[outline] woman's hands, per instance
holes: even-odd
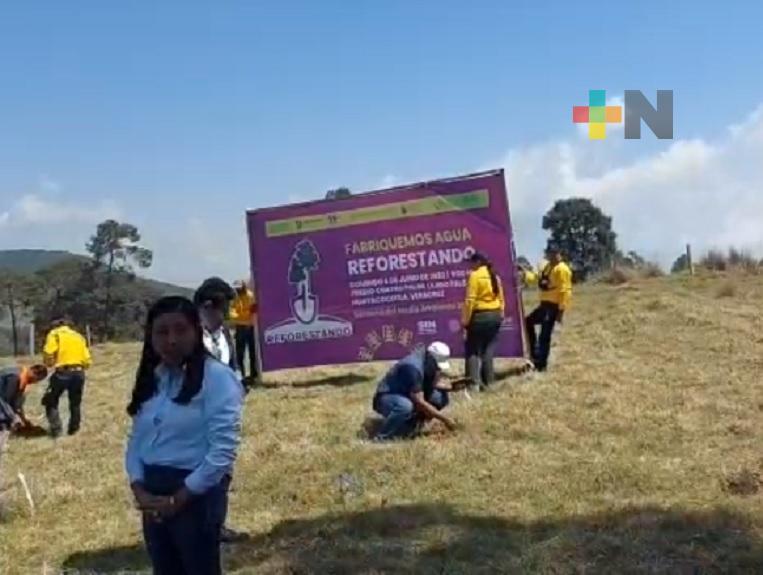
[[[191,493],[184,487],[177,491],[174,495],[168,496],[158,496],[151,494],[139,483],[134,483],[131,486],[136,502],[136,506],[148,519],[159,522],[163,520],[171,518],[181,511],[189,502],[191,498]]]

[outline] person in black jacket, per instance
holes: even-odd
[[[220,278],[213,277],[204,281],[194,294],[194,303],[198,308],[202,320],[204,345],[211,355],[234,370],[238,371],[238,366],[235,343],[229,331],[225,325],[225,321],[231,302],[235,296],[235,292],[229,284]]]
[[[198,308],[203,330],[203,342],[206,349],[216,359],[230,367],[239,377],[235,343],[225,323],[231,302],[235,296],[235,292],[229,284],[219,277],[213,277],[205,280],[194,294],[194,304]],[[221,542],[226,543],[233,543],[244,540],[249,536],[229,528],[224,522],[221,532]]]

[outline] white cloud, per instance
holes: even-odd
[[[9,198],[10,202],[4,206],[0,206],[0,244],[4,248],[33,248],[66,250],[82,254],[86,243],[98,223],[109,218],[120,219],[121,211],[118,205],[111,200],[91,201],[64,195],[59,184],[48,178],[41,178],[38,187],[40,191],[18,195],[14,200],[13,194],[3,194],[3,199]]]
[[[394,187],[403,183],[399,178],[392,174],[387,174],[379,181],[377,185],[373,186],[373,189],[385,189]]]
[[[103,200],[94,205],[78,204],[62,201],[37,194],[26,194],[17,200],[10,211],[9,219],[11,224],[47,224],[70,223],[83,223],[96,224],[107,219],[118,219],[121,211],[114,201]]]
[[[188,219],[186,232],[188,239],[188,246],[189,254],[197,258],[202,262],[211,266],[225,266],[234,263],[236,259],[231,251],[230,238],[226,238],[226,234],[217,228],[204,223],[201,218],[194,217]]]
[[[57,195],[61,193],[63,188],[61,184],[57,181],[47,176],[44,175],[40,177],[39,188],[43,193],[51,195]]]
[[[62,193],[63,188],[61,184],[47,176],[41,176],[38,183],[38,191],[20,194],[4,211],[0,212],[0,225],[17,226],[22,226],[38,224],[96,224],[107,219],[118,219],[120,215],[120,209],[116,202],[108,199],[103,199],[95,202],[88,200],[75,200],[65,197]],[[9,194],[5,197],[13,197]]]
[[[634,249],[668,264],[681,252],[683,244],[690,241],[699,252],[714,247],[736,246],[763,255],[763,108],[763,104],[743,122],[729,128],[726,135],[717,141],[699,139],[674,141],[663,151],[630,163],[623,159],[624,145],[639,145],[639,141],[560,141],[509,151],[502,162],[506,169],[512,214],[518,250],[531,256],[540,252],[546,235],[540,228],[542,216],[558,198],[589,197],[613,218],[621,248]]]
[[[154,261],[149,273],[152,277],[190,287],[198,286],[205,277],[218,276],[230,281],[246,278],[249,274],[247,234],[243,226],[233,225],[219,220],[216,216],[204,217],[193,216],[171,227],[152,225],[146,222],[141,227],[144,245],[154,251]]]
[[[313,201],[321,198],[316,197],[312,197],[312,198],[302,194],[289,194],[287,197],[287,204],[292,204],[303,203]]]
[[[620,132],[601,142],[580,138],[574,128],[569,138],[509,150],[501,159],[482,168],[505,167],[517,251],[535,261],[545,244],[546,233],[541,228],[542,216],[556,200],[575,196],[592,198],[612,219],[622,250],[635,250],[668,266],[682,252],[685,243],[692,242],[696,253],[710,248],[735,246],[763,256],[763,105],[716,139],[675,140],[657,152],[631,160],[633,152],[647,147],[647,142],[624,140]],[[195,287],[205,276],[218,275],[230,280],[246,276],[249,268],[247,237],[242,221],[234,214],[200,214],[171,221],[149,214],[123,214],[114,201],[84,202],[65,194],[61,185],[48,178],[40,181],[40,192],[22,195],[8,205],[0,205],[0,243],[5,247],[34,247],[80,251],[97,223],[109,217],[135,222],[143,233],[143,244],[154,250],[155,258],[150,276]],[[428,179],[388,176],[366,189],[375,189]],[[291,194],[286,200],[290,203],[319,199]],[[34,225],[33,233],[19,234],[17,230]]]

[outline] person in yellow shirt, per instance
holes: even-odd
[[[526,263],[517,264],[517,273],[519,280],[521,289],[524,289],[537,282],[537,278],[532,266]]]
[[[547,261],[539,268],[540,272],[536,274],[527,274],[524,279],[537,283],[540,293],[540,305],[528,315],[525,320],[529,346],[532,360],[537,371],[545,371],[547,368],[553,330],[556,323],[562,323],[564,315],[570,304],[572,289],[572,273],[570,268],[562,259],[562,254],[558,248],[549,248]],[[539,338],[536,332],[536,325],[541,325]]]
[[[479,253],[475,253],[470,260],[472,271],[468,279],[465,301],[463,306],[461,323],[465,333],[466,376],[471,382],[472,390],[487,390],[495,381],[494,362],[494,353],[503,321],[505,305],[503,288],[499,277],[495,272],[491,263],[487,257]]]
[[[62,434],[62,424],[58,409],[60,399],[64,392],[68,394],[70,416],[68,424],[68,435],[74,435],[79,431],[81,424],[81,406],[85,381],[85,372],[91,365],[91,355],[85,338],[72,328],[69,320],[64,318],[53,322],[51,331],[47,335],[43,351],[43,358],[46,366],[54,369],[49,381],[49,385],[42,399],[49,425],[49,434],[55,438]]]
[[[257,376],[257,361],[255,345],[254,320],[257,310],[256,300],[253,291],[249,289],[244,281],[239,281],[234,284],[236,294],[229,309],[229,321],[233,325],[235,332],[236,357],[243,380],[254,380]],[[244,359],[248,352],[250,374],[247,378]]]

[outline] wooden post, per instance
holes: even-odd
[[[13,283],[9,282],[6,284],[7,302],[10,314],[13,352],[13,356],[16,357],[20,355],[19,351],[18,330],[16,310],[16,306],[14,298],[15,296],[12,284]]]
[[[255,351],[256,359],[257,372],[260,382],[264,381],[262,367],[262,362],[260,340],[260,333],[259,328],[258,317],[256,317],[252,323],[252,328],[254,332]]]
[[[32,321],[29,325],[29,345],[28,356],[35,356],[35,325]]]
[[[90,325],[86,323],[86,342],[87,340],[88,347],[92,347],[92,339]]]
[[[686,247],[687,265],[689,272],[690,275],[694,275],[694,269],[693,262],[692,258],[691,245],[687,243]]]

